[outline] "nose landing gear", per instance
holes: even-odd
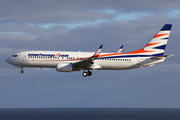
[[[20,71],[21,75],[22,74],[24,73],[23,66]]]
[[[84,72],[81,74],[85,77],[93,75],[92,74],[92,72],[88,70],[87,73],[84,69]]]

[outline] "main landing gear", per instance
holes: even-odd
[[[23,67],[21,67],[20,73],[23,74],[24,72]]]
[[[87,73],[84,69],[84,72],[81,74],[85,77],[93,75],[92,74],[92,72],[88,70]]]

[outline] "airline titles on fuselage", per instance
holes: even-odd
[[[61,53],[53,54],[45,54],[39,53],[41,54],[28,54],[28,57],[32,58],[33,57],[51,57],[49,58],[56,57],[69,57],[69,55],[67,54],[59,54]]]

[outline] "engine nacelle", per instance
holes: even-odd
[[[56,70],[59,72],[73,72],[73,67],[71,63],[60,63],[56,65]]]

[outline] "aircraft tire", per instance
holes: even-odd
[[[85,77],[87,77],[88,73],[86,72],[84,72],[81,74]]]
[[[19,72],[22,74],[25,72],[22,70]]]
[[[90,72],[89,70],[87,73],[88,76],[91,76],[92,74],[91,70]]]

